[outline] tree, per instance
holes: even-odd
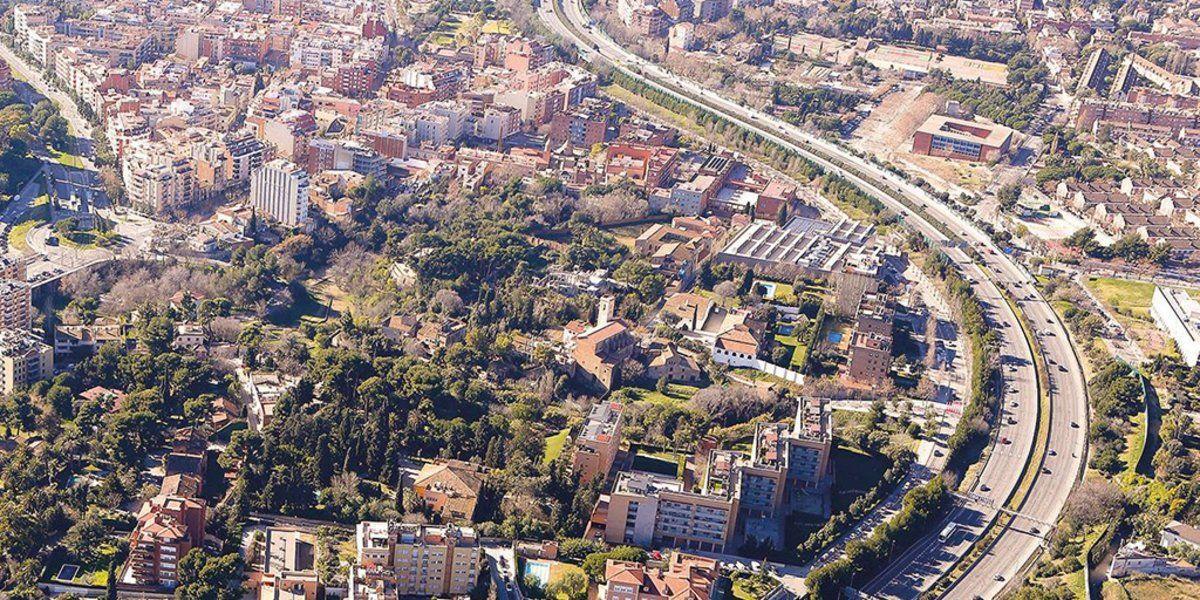
[[[547,596],[552,599],[563,600],[586,600],[588,596],[588,581],[583,572],[576,570],[568,570],[559,576],[556,580],[551,582],[547,589]]]
[[[1020,198],[1021,192],[1020,184],[1012,183],[1002,186],[997,192],[997,198],[1001,207],[1005,210],[1010,210],[1015,207]]]
[[[722,301],[724,303],[737,296],[739,289],[739,285],[732,281],[723,281],[714,287],[713,291]]]
[[[233,553],[218,557],[211,556],[199,548],[192,548],[178,563],[178,586],[175,591],[176,600],[239,600],[242,595],[240,587],[241,560],[238,554]]]
[[[104,525],[103,519],[98,508],[92,505],[78,521],[69,528],[63,539],[63,545],[77,558],[86,563],[91,563],[99,556],[98,552],[108,538],[110,533],[109,528]]]
[[[647,553],[640,548],[629,546],[620,546],[605,552],[596,552],[588,555],[583,561],[582,568],[592,582],[603,582],[606,562],[610,560],[641,562],[646,559]]]

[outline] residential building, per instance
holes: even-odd
[[[719,566],[714,559],[673,552],[663,565],[648,565],[635,562],[608,560],[605,567],[605,583],[600,585],[598,596],[600,600],[709,600],[713,593],[714,585],[721,576]]]
[[[787,496],[827,488],[830,482],[831,470],[830,456],[833,438],[831,413],[825,398],[803,397],[798,401],[795,419],[791,428],[779,423],[757,425],[751,456],[754,463],[781,467],[784,473]]]
[[[290,227],[302,226],[308,219],[309,189],[309,174],[295,164],[284,159],[276,159],[267,163],[254,174],[251,180],[250,201],[259,213]]]
[[[196,196],[197,183],[194,168],[190,157],[178,154],[163,142],[133,141],[122,162],[122,177],[130,204],[138,210],[152,214],[189,207]]]
[[[468,595],[476,586],[482,561],[482,551],[478,537],[472,528],[452,526],[439,527],[388,522],[363,522],[358,525],[356,534],[357,564],[352,567],[348,591],[349,600],[394,600],[412,596],[443,597]]]
[[[426,508],[441,515],[443,519],[457,521],[471,521],[474,517],[483,483],[483,473],[481,467],[463,461],[447,460],[447,461],[425,464],[413,482],[413,491],[423,503]]]
[[[0,393],[10,394],[33,383],[53,375],[54,367],[54,349],[26,329],[0,329]]]
[[[1189,366],[1196,366],[1200,356],[1200,302],[1181,289],[1162,287],[1156,287],[1152,296],[1150,312],[1156,324],[1174,340],[1183,362]]]
[[[0,328],[9,329],[20,329],[27,330],[31,328],[32,320],[31,295],[31,286],[22,280],[6,279],[0,279]]]
[[[324,584],[320,581],[316,568],[317,542],[315,533],[301,529],[273,526],[264,530],[262,565],[252,565],[261,569],[261,575],[257,578],[258,588],[258,600],[316,600],[324,597]]]
[[[738,498],[727,488],[709,494],[693,492],[681,479],[640,471],[626,471],[618,474],[616,483],[609,497],[603,541],[613,544],[630,544],[644,547],[673,548],[714,552],[724,552],[733,538],[738,510]]]
[[[624,406],[618,402],[600,401],[592,407],[575,442],[575,447],[572,459],[572,470],[577,481],[582,485],[586,484],[597,478],[606,478],[620,449],[622,439],[621,434]]]
[[[206,516],[206,507],[202,500],[185,497],[160,494],[144,502],[137,516],[137,525],[130,538],[130,550],[126,571],[126,578],[133,583],[173,588],[178,582],[178,563],[190,549],[200,547],[203,542]]]

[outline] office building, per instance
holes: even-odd
[[[251,180],[250,201],[260,215],[273,219],[289,227],[304,225],[308,219],[309,189],[309,178],[307,173],[297,165],[284,159],[276,159],[267,163],[255,173]]]
[[[356,532],[357,564],[350,569],[349,600],[391,600],[411,596],[466,596],[475,587],[480,571],[482,552],[478,536],[473,529],[453,526],[440,527],[389,522],[361,522]]]

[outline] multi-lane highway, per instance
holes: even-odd
[[[1038,464],[1028,464],[1036,477],[1011,524],[1007,524],[984,554],[948,587],[947,598],[996,597],[1036,553],[1050,523],[1055,521],[1080,473],[1085,454],[1086,396],[1083,374],[1063,328],[1048,304],[1033,287],[1028,273],[997,248],[979,228],[914,185],[831,142],[816,137],[755,109],[748,108],[632,54],[595,27],[577,0],[544,0],[537,13],[549,29],[577,48],[585,61],[608,63],[630,76],[720,116],[732,123],[795,152],[849,180],[902,216],[906,225],[947,249],[947,254],[971,280],[976,293],[986,305],[989,320],[999,334],[1003,376],[1002,407],[993,432],[993,446],[968,495],[957,503],[946,520],[960,525],[961,532],[943,541],[935,531],[902,556],[864,591],[881,597],[914,598],[949,570],[1015,493],[1028,463],[1040,456]],[[1050,409],[1039,417],[1049,421],[1049,433],[1042,448],[1036,448],[1039,414],[1038,379],[1032,352],[1043,352],[1048,370]],[[1033,350],[1004,294],[1015,299],[1034,330]],[[964,244],[977,249],[978,261],[960,248]]]

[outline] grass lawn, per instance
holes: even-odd
[[[1124,473],[1128,476],[1135,475],[1144,450],[1147,437],[1147,429],[1146,416],[1144,412],[1139,412],[1130,419],[1133,426],[1125,439],[1125,447],[1120,457],[1125,466]]]
[[[29,250],[27,238],[28,234],[32,229],[49,221],[51,209],[48,196],[42,195],[33,201],[29,208],[23,216],[21,221],[9,228],[8,240],[10,247],[22,252]]]
[[[513,25],[510,21],[506,20],[490,20],[485,23],[482,29],[483,33],[495,33],[503,35],[512,35],[514,31]]]
[[[1190,581],[1173,578],[1151,577],[1143,578],[1127,578],[1116,582],[1123,589],[1111,597],[1108,590],[1109,586],[1105,585],[1104,598],[1135,598],[1139,600],[1174,600],[1184,598],[1200,598],[1200,582]]]
[[[74,168],[81,169],[86,168],[81,157],[69,153],[52,150],[51,154],[55,161],[63,165]]]
[[[796,298],[794,288],[791,284],[779,282],[762,280],[754,280],[754,286],[761,292],[764,286],[768,287],[773,286],[774,290],[771,298],[764,298],[764,299],[782,304],[795,304]]]
[[[787,335],[775,334],[775,340],[785,346],[792,348],[790,360],[787,366],[792,369],[798,371],[802,369],[804,365],[808,351],[807,345],[801,343],[797,335]],[[800,333],[807,333],[807,331],[803,331]]]
[[[627,395],[634,401],[645,401],[657,404],[675,404],[688,400],[697,392],[699,388],[680,384],[668,384],[665,393],[653,389],[637,388],[624,388],[620,391]]]
[[[543,464],[548,464],[552,462],[560,456],[564,449],[570,432],[570,428],[563,428],[560,432],[545,438],[545,447],[544,451]]]
[[[677,453],[663,450],[648,448],[639,448],[633,458],[632,465],[634,470],[646,471],[672,477],[677,477],[682,473],[685,457]]]
[[[845,510],[856,499],[876,485],[888,467],[887,460],[880,456],[867,454],[857,449],[839,444],[833,449],[832,458],[836,475],[833,489],[832,508],[834,513]]]
[[[1110,307],[1118,314],[1137,319],[1147,321],[1152,321],[1149,311],[1155,284],[1112,278],[1091,277],[1087,279],[1087,284],[1094,294]]]

